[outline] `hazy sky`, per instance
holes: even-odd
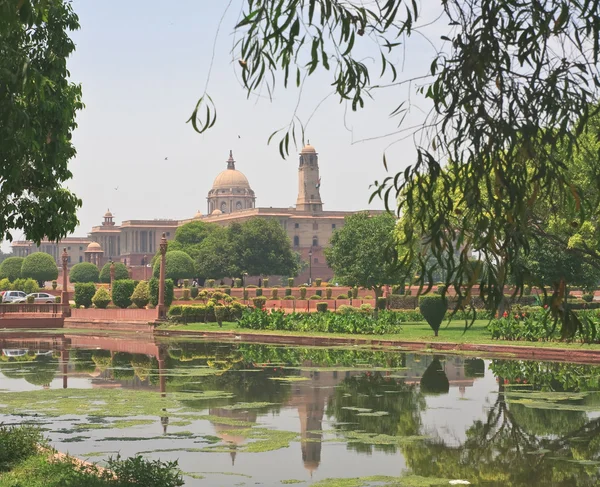
[[[243,0],[232,1],[224,17],[216,43],[213,68],[208,90],[218,108],[217,125],[204,135],[198,135],[186,121],[205,86],[218,24],[229,4],[223,0],[183,0],[176,3],[152,0],[104,1],[74,0],[73,6],[80,18],[81,30],[72,34],[78,48],[68,64],[73,80],[82,84],[85,108],[79,115],[74,140],[78,154],[71,164],[74,176],[68,185],[83,201],[76,235],[86,235],[93,225],[99,224],[107,207],[113,212],[118,223],[125,219],[184,218],[193,216],[198,209],[206,213],[206,196],[216,175],[225,168],[229,150],[233,150],[238,169],[244,172],[256,193],[258,206],[288,207],[295,204],[297,189],[297,155],[282,161],[276,143],[267,144],[268,137],[274,130],[288,124],[298,100],[298,90],[278,88],[272,103],[265,97],[248,99],[237,78],[240,69],[236,60],[232,61],[233,27],[239,17]],[[398,120],[389,118],[387,114],[411,94],[413,103],[424,109],[428,106],[416,93],[414,84],[410,89],[404,86],[384,91],[363,111],[345,116],[346,105],[333,95],[321,105],[308,126],[307,137],[318,151],[322,181],[321,194],[326,210],[356,210],[369,208],[370,184],[386,175],[381,162],[383,152],[398,136],[367,142],[358,141],[396,131]],[[424,74],[428,69],[435,51],[425,38],[416,34],[398,54],[398,69],[403,71],[402,78]],[[306,121],[317,106],[331,91],[331,72],[309,78],[303,90],[298,111],[299,117]],[[393,173],[411,163],[414,154],[413,140],[398,143],[387,150],[388,163]],[[369,66],[378,54],[365,37],[359,46]],[[423,116],[415,106],[406,125]],[[370,208],[382,208],[382,203],[377,201]]]

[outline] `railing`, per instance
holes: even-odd
[[[13,314],[13,313],[26,314],[44,313],[47,314],[60,315],[63,311],[62,305],[58,303],[42,303],[38,304],[20,303],[7,303],[5,304],[0,304],[0,317]]]
[[[71,309],[71,318],[79,320],[104,320],[127,321],[154,322],[157,318],[157,309],[113,309],[115,308],[105,309],[90,308],[86,309]]]

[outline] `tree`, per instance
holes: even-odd
[[[173,251],[167,251],[165,258],[166,259],[165,266],[165,278],[176,281],[180,279],[193,278],[195,274],[194,262],[188,254],[179,250],[175,250]],[[160,260],[157,260],[154,265],[154,277],[159,277],[160,271]]]
[[[390,114],[400,119],[396,141],[410,134],[415,142],[415,159],[401,172],[378,181],[373,197],[379,196],[400,215],[410,211],[417,225],[404,227],[408,246],[412,250],[424,234],[429,235],[433,257],[443,266],[447,251],[460,242],[468,251],[452,254],[453,265],[447,268],[447,281],[468,293],[479,282],[465,279],[471,248],[480,253],[486,262],[495,262],[511,270],[534,238],[528,212],[540,196],[552,197],[558,205],[570,205],[585,213],[589,198],[563,164],[565,154],[571,155],[589,119],[596,113],[600,78],[600,13],[594,3],[569,1],[517,3],[506,0],[440,1],[438,17],[429,5],[397,1],[377,2],[377,8],[367,8],[363,1],[247,0],[247,7],[235,28],[237,36],[234,52],[243,85],[250,97],[259,91],[272,94],[281,70],[284,88],[292,84],[300,87],[309,76],[326,71],[332,82],[334,94],[356,112],[382,90],[410,89]],[[437,28],[448,26],[439,42],[431,39],[432,52],[428,70],[415,78],[402,78],[404,55],[415,33],[421,38],[432,14]],[[195,130],[202,133],[216,124],[216,109],[211,97],[204,91],[189,119]],[[484,284],[490,288],[485,301],[495,308],[504,300],[502,290],[510,272],[501,271],[489,273]],[[291,141],[303,140],[304,127],[295,113],[281,131],[280,155],[289,155]],[[432,108],[415,127],[401,125],[414,100],[422,96]],[[465,202],[470,213],[458,219],[458,226],[449,217]],[[524,272],[519,272],[515,284],[522,291]],[[425,26],[419,25],[426,8],[427,12]],[[411,251],[405,261],[419,257]],[[419,271],[420,281],[423,285],[426,273]],[[382,166],[389,170],[385,153]],[[439,184],[445,190],[440,194],[435,191]],[[459,189],[463,199],[455,198]]]
[[[237,268],[232,267],[232,262],[231,255],[233,251],[231,243],[227,229],[220,227],[211,233],[202,243],[199,248],[196,258],[196,267],[198,274],[204,278],[215,279],[219,279],[236,275],[239,272]]]
[[[95,264],[87,262],[83,262],[75,265],[71,268],[69,275],[69,279],[71,283],[99,283],[99,269]]]
[[[30,278],[36,280],[43,286],[44,282],[57,279],[58,275],[58,268],[55,260],[51,255],[43,252],[36,252],[27,256],[22,263],[21,274],[23,278]]]
[[[9,257],[3,261],[0,265],[0,279],[7,278],[12,282],[21,277],[21,272],[22,264],[24,260],[22,257]]]
[[[0,238],[12,240],[12,230],[21,229],[27,238],[39,243],[42,239],[57,240],[72,232],[78,224],[76,213],[82,201],[64,187],[63,183],[72,177],[67,163],[76,153],[70,136],[76,127],[75,115],[82,107],[80,86],[69,82],[66,60],[76,48],[68,33],[79,28],[79,22],[69,3],[62,0],[26,0],[19,2],[1,2],[0,7],[0,92],[0,169],[1,179],[0,202]]]
[[[129,272],[127,268],[124,263],[119,262],[114,263],[115,267],[115,280],[129,279]],[[102,268],[99,275],[99,282],[104,283],[110,283],[110,272],[111,262],[107,262]]]
[[[371,217],[366,213],[358,213],[353,215],[346,217],[344,226],[333,234],[330,242],[331,246],[325,250],[326,259],[340,283],[350,286],[361,286],[373,290],[376,298],[382,296],[382,286],[402,282],[405,276],[405,270],[397,264],[397,242],[395,234],[396,222],[395,218],[387,213]]]
[[[147,281],[140,281],[137,285],[131,297],[132,302],[139,308],[145,308],[149,302],[150,299],[149,286]]]
[[[196,261],[200,246],[205,239],[215,231],[220,228],[217,224],[198,221],[187,223],[176,229],[174,241],[180,246],[180,249],[189,254],[191,258]]]

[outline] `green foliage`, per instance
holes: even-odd
[[[191,299],[195,299],[198,295],[199,291],[198,287],[194,287],[190,288],[190,295]]]
[[[84,306],[82,307],[89,308],[92,304],[92,300],[94,296],[96,291],[95,284],[92,282],[79,282],[74,285],[75,290],[74,295],[75,306],[79,307]]]
[[[326,299],[330,300],[332,297],[332,289],[331,287],[327,287],[326,290]]]
[[[225,306],[219,305],[218,305],[214,307],[214,312],[216,321],[221,328],[222,326],[223,321],[227,318],[228,314],[228,310]]]
[[[268,288],[269,284],[269,280],[268,278],[264,278],[262,283],[262,287],[264,288]]]
[[[437,286],[435,293],[439,295],[445,295],[447,290],[447,287],[444,285],[442,284]]]
[[[307,289],[305,286],[301,286],[299,289],[300,293],[300,299],[302,300],[306,299]]]
[[[190,289],[185,288],[183,289],[182,300],[187,301],[191,300],[190,299]]]
[[[131,298],[136,288],[135,281],[128,279],[121,280],[114,280],[112,287],[112,300],[113,304],[119,307],[124,309],[129,307],[132,303],[132,299]]]
[[[346,294],[342,293],[335,297],[337,298],[334,299],[340,299],[344,300],[349,299],[349,296]]]
[[[58,268],[55,260],[51,255],[43,252],[36,252],[27,256],[23,261],[21,269],[21,276],[24,278],[30,278],[38,282],[51,281],[58,278]]]
[[[288,278],[287,281],[287,286],[291,288],[292,287],[294,286],[294,278]]]
[[[108,291],[103,287],[99,287],[96,291],[92,299],[93,304],[96,308],[105,309],[107,308],[111,301],[111,297]]]
[[[15,280],[12,284],[12,289],[22,291],[27,294],[34,293],[39,291],[39,287],[38,282],[30,278],[27,279],[21,278]]]
[[[315,281],[315,285],[316,287],[320,287],[322,283],[322,279],[320,278],[316,278]]]
[[[271,299],[276,300],[278,299],[278,289],[273,288],[271,291]]]
[[[243,300],[246,301],[249,299],[249,292],[246,288],[243,292]]]
[[[123,263],[119,262],[115,262],[115,280],[124,280],[129,279],[129,272],[127,268]],[[99,275],[99,282],[104,283],[110,283],[110,270],[111,262],[107,262],[102,268]]]
[[[582,300],[588,303],[590,303],[592,302],[594,298],[594,294],[592,293],[583,293],[582,296]]]
[[[438,336],[438,332],[442,321],[443,320],[448,307],[447,301],[444,296],[432,295],[419,296],[419,310],[434,332],[434,336]]]
[[[315,291],[315,295],[320,296],[318,297],[322,297],[322,290],[320,289],[316,290]]]
[[[55,280],[53,280],[51,285],[53,290],[56,290],[58,285],[57,281]]]
[[[21,277],[21,272],[22,264],[24,260],[22,257],[10,257],[3,260],[0,264],[0,279],[8,278],[11,282]]]
[[[322,298],[323,297],[317,294],[315,294],[311,296],[307,299],[312,300],[321,300]]]
[[[355,286],[350,290],[353,299],[357,299],[359,291],[357,286]]]
[[[165,266],[165,278],[175,281],[187,278],[193,278],[195,273],[195,267],[194,262],[190,256],[183,251],[177,250],[167,251],[165,258],[166,259]],[[155,278],[158,278],[160,273],[160,260],[157,260],[154,265],[154,269],[153,274]]]
[[[24,426],[14,427],[0,426],[0,472],[5,472],[10,470],[20,462],[29,457],[36,455],[39,450],[39,445],[45,445],[46,443],[39,429],[31,426]]]
[[[386,309],[387,305],[387,298],[383,297],[378,297],[377,300],[376,304],[378,309],[382,310]]]
[[[261,288],[256,288],[255,292],[255,296],[258,297],[263,296],[263,289]]]
[[[99,282],[99,269],[95,264],[87,262],[83,262],[77,264],[72,267],[69,274],[69,278],[70,282],[75,283],[95,283]]]
[[[122,460],[118,455],[116,459],[110,458],[107,462],[107,470],[102,475],[106,481],[116,478],[120,484],[127,485],[138,485],[146,487],[179,487],[184,485],[182,475],[178,467],[178,462],[162,462],[159,460],[150,460],[140,455]]]
[[[214,288],[215,283],[215,279],[206,279],[205,282],[205,287],[210,288]]]
[[[326,312],[328,308],[328,304],[325,302],[320,302],[316,304],[316,308],[318,312]]]
[[[285,291],[285,297],[293,296],[292,295],[292,289],[290,288],[286,288]]]
[[[28,295],[26,298],[26,303],[29,304],[34,304],[35,300],[35,297],[31,295]]]
[[[156,307],[158,303],[159,287],[159,280],[155,278],[151,278],[149,282],[150,302],[152,306]],[[170,279],[165,279],[165,306],[168,308],[171,304],[174,298],[174,282]]]
[[[0,291],[12,290],[11,289],[12,287],[9,279],[5,277],[5,278],[0,279]]]
[[[56,241],[73,232],[78,224],[76,213],[82,202],[62,184],[72,177],[67,163],[76,154],[71,138],[76,125],[76,112],[82,108],[80,86],[69,81],[70,74],[67,69],[67,60],[76,48],[68,33],[79,28],[78,18],[69,2],[55,1],[42,2],[35,0],[17,4],[4,2],[0,7],[0,43],[3,54],[0,58],[0,85],[3,91],[0,99],[0,173],[3,177],[0,216],[0,240],[12,240],[12,230],[21,230],[26,239],[39,243],[43,238]]]
[[[241,288],[242,286],[242,279],[240,278],[235,278],[234,281],[234,286],[237,288]]]
[[[183,282],[183,286],[184,288],[188,288],[189,286],[189,279],[184,279]]]
[[[139,308],[145,308],[148,304],[150,300],[150,296],[149,285],[147,281],[140,281],[135,288],[134,292],[131,296],[131,301]]]
[[[252,300],[254,307],[260,309],[264,308],[265,304],[267,300],[265,296],[258,296],[252,299]]]

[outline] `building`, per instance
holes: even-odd
[[[124,220],[119,226],[115,223],[113,214],[108,209],[101,224],[92,228],[87,239],[71,237],[59,243],[42,242],[39,249],[29,242],[13,242],[14,255],[23,255],[39,250],[50,253],[59,261],[59,249],[67,244],[67,250],[72,252],[71,264],[83,261],[98,262],[100,266],[111,260],[119,261],[131,267],[138,278],[146,272],[136,272],[136,268],[145,268],[157,251],[163,232],[169,240],[174,238],[176,229],[183,224],[194,221],[204,221],[226,226],[233,222],[240,222],[257,217],[276,219],[282,225],[289,237],[293,247],[310,266],[299,276],[298,281],[307,282],[311,273],[313,278],[331,279],[333,272],[326,264],[324,252],[334,232],[343,226],[345,217],[354,212],[324,210],[321,195],[321,179],[319,173],[319,157],[314,147],[308,143],[299,154],[298,177],[298,191],[295,205],[286,208],[256,207],[256,196],[246,176],[236,168],[236,162],[231,151],[224,170],[217,175],[207,196],[207,214],[197,211],[193,217],[183,220]],[[380,211],[370,211],[374,214]]]

